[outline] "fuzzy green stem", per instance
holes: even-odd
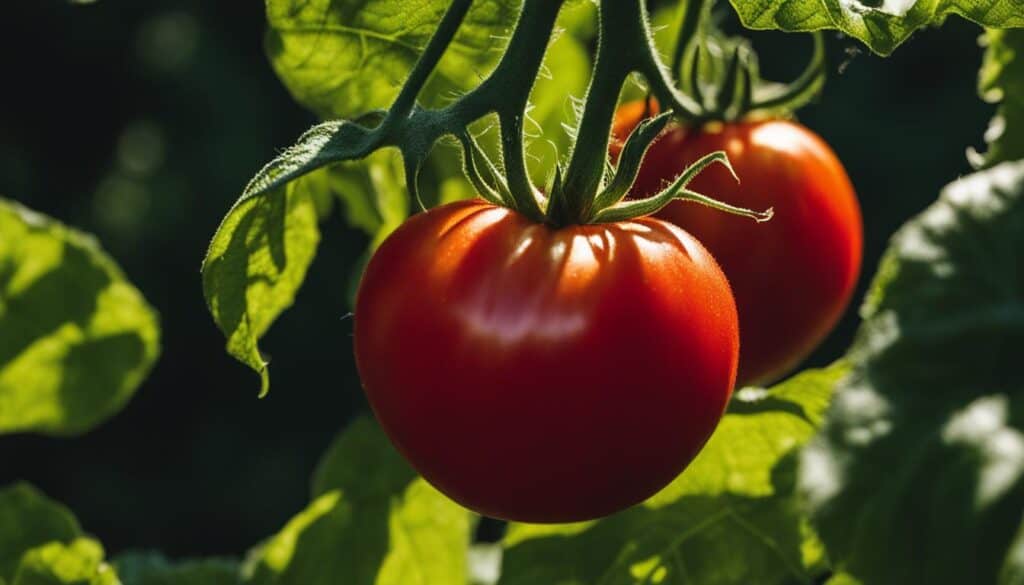
[[[723,84],[720,87],[716,96],[716,106],[713,112],[714,117],[723,120],[730,120],[734,104],[739,100],[737,92],[738,87],[742,91],[741,82],[742,71],[741,62],[740,47],[735,47],[729,61]]]
[[[648,46],[650,40],[644,29],[646,18],[641,0],[601,0],[599,15],[599,36],[597,58],[582,117],[579,124],[576,141],[565,177],[565,200],[568,217],[563,220],[568,223],[583,223],[590,216],[596,195],[603,185],[610,136],[618,99],[622,86],[634,67],[636,48]]]
[[[416,100],[430,76],[437,66],[465,18],[473,0],[453,0],[437,29],[419,59],[387,115],[384,124],[394,123],[393,120],[408,116],[415,106]]]
[[[617,204],[625,197],[637,178],[643,159],[656,138],[667,126],[672,112],[665,112],[653,118],[646,118],[640,122],[628,138],[621,152],[615,174],[609,184],[596,198],[592,215],[596,215],[602,210]],[[594,218],[589,216],[588,221]]]
[[[733,206],[687,189],[688,184],[698,175],[713,164],[720,164],[726,167],[735,179],[740,181],[724,151],[717,151],[706,155],[690,166],[665,190],[648,198],[623,202],[600,211],[594,220],[599,223],[622,221],[637,217],[656,213],[675,200],[695,201],[722,211],[753,219],[758,222],[769,221],[774,213],[772,209],[760,212]]]
[[[514,208],[537,221],[543,220],[540,195],[530,181],[526,163],[523,121],[533,87],[543,61],[563,0],[524,0],[521,16],[504,55],[493,73],[483,83],[441,114],[444,119],[475,120],[494,112],[498,113],[501,130],[502,153],[506,176]]]
[[[820,92],[826,77],[826,58],[824,37],[821,31],[813,32],[814,47],[811,61],[798,78],[787,85],[778,93],[754,101],[749,108],[756,110],[787,109],[791,110],[805,104]]]

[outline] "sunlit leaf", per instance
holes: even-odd
[[[208,306],[216,322],[227,338],[227,349],[229,353],[258,372],[261,377],[263,394],[269,390],[268,360],[258,350],[257,341],[266,332],[277,316],[291,305],[313,259],[320,239],[316,206],[305,179],[300,179],[267,196],[242,198],[229,213],[214,236],[202,268],[203,286]]]
[[[788,31],[809,31],[827,29],[835,29],[861,40],[876,53],[888,55],[920,28],[941,24],[948,15],[959,15],[983,26],[998,28],[1024,27],[1024,1],[1020,0],[730,0],[745,26],[756,29],[778,29]]]
[[[103,560],[104,554],[103,548],[95,540],[80,538],[68,543],[52,542],[30,550],[24,554],[12,581],[12,585],[122,585],[114,569]]]
[[[974,583],[1018,583],[1024,563],[1020,534],[1024,499],[1024,373],[1019,364],[1024,342],[1024,162],[1007,163],[958,181],[946,188],[937,202],[895,234],[862,313],[865,321],[849,354],[853,372],[839,387],[821,434],[804,450],[799,484],[813,513],[812,519],[836,568],[868,584],[924,583],[935,585]]]
[[[467,579],[467,555],[470,533],[470,514],[446,498],[417,476],[390,444],[383,432],[370,420],[360,419],[342,434],[324,457],[314,479],[314,501],[260,548],[256,558],[248,564],[246,582],[256,585],[337,585],[407,585],[411,583],[463,585]]]
[[[71,435],[85,432],[119,411],[143,381],[159,354],[159,329],[156,314],[93,238],[10,201],[0,199],[0,434],[29,431],[55,435]]]
[[[266,44],[271,63],[278,75],[297,101],[313,110],[323,119],[350,118],[390,105],[451,2],[443,0],[426,0],[415,2],[390,0],[266,0],[269,29]],[[436,106],[453,101],[454,97],[478,84],[501,58],[503,46],[518,15],[520,0],[477,0],[423,93],[427,105]]]
[[[1002,162],[1024,159],[1024,30],[989,30],[983,39],[987,47],[984,61],[979,78],[979,88],[982,98],[991,103],[1000,104],[985,137],[989,149],[981,156],[972,152],[972,161],[978,168],[989,167]]]
[[[841,574],[837,574],[832,577],[827,581],[825,585],[864,585],[860,582],[847,574],[843,573]]]

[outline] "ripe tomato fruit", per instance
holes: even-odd
[[[674,479],[698,453],[723,415],[733,387],[738,356],[738,318],[728,283],[712,256],[683,229],[649,217],[621,223],[554,228],[531,221],[514,211],[477,200],[440,206],[410,219],[388,238],[371,259],[359,288],[356,305],[355,346],[358,369],[372,408],[396,447],[428,481],[456,501],[487,516],[526,522],[569,522],[604,516],[646,499]]]
[[[862,218],[854,188],[837,156],[822,139],[802,125],[782,119],[706,125],[696,130],[674,125],[653,144],[644,162],[631,196],[640,197],[655,194],[692,162],[712,151],[725,150],[742,183],[738,184],[725,168],[708,168],[692,181],[689,188],[736,206],[758,210],[775,208],[772,221],[761,224],[692,203],[673,202],[657,216],[687,230],[711,251],[730,281],[739,312],[741,339],[738,385],[766,383],[779,379],[806,358],[834,327],[847,306],[857,282],[862,256]],[[644,102],[625,103],[616,116],[615,136],[623,137],[647,115]]]

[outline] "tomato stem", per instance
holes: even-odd
[[[533,220],[560,226],[587,223],[612,216],[626,218],[643,214],[651,204],[620,203],[636,178],[638,168],[647,149],[668,121],[660,117],[646,124],[630,140],[615,169],[608,163],[608,145],[618,97],[629,75],[638,73],[646,77],[652,96],[682,120],[700,120],[707,108],[675,88],[672,76],[655,47],[644,0],[600,0],[599,45],[591,82],[577,130],[577,139],[564,173],[559,165],[548,199],[534,186],[529,177],[526,160],[524,123],[531,94],[565,0],[523,0],[519,17],[506,50],[493,72],[475,88],[442,109],[426,109],[416,101],[468,14],[472,0],[453,0],[390,110],[372,112],[353,121],[332,121],[317,125],[257,174],[243,192],[243,198],[260,196],[285,183],[334,162],[360,159],[381,148],[394,147],[401,151],[410,196],[420,203],[416,179],[435,142],[446,136],[455,136],[463,150],[463,170],[481,197],[490,202],[511,207]],[[471,124],[488,115],[496,115],[500,128],[501,162],[500,169],[476,142],[469,130]],[[737,52],[733,86],[742,103],[752,103],[746,68]],[[700,28],[700,18],[690,16],[682,44]],[[707,0],[694,0],[687,6],[696,15]],[[674,196],[694,198],[678,189]],[[612,179],[605,183],[610,168]]]
[[[499,205],[511,206],[511,194],[500,173],[467,130],[462,133],[459,138],[463,148],[463,171],[480,196],[489,202]],[[481,167],[486,174],[486,178],[480,171]]]
[[[430,76],[434,71],[464,20],[473,0],[453,0],[424,51],[420,57],[392,106],[384,122],[385,126],[394,124],[394,120],[407,117],[416,104],[416,100]]]
[[[589,221],[600,211],[617,204],[625,197],[636,180],[644,157],[656,138],[667,126],[672,114],[671,112],[666,112],[661,115],[643,120],[629,136],[620,154],[615,174],[609,184],[596,198]]]
[[[680,76],[680,82],[685,92],[693,97],[698,107],[692,111],[677,110],[677,118],[684,124],[695,126],[711,121],[736,121],[756,112],[777,112],[788,114],[809,102],[820,92],[825,80],[826,68],[824,37],[820,31],[813,33],[814,49],[810,63],[796,80],[766,94],[755,91],[764,83],[757,74],[756,58],[745,40],[728,39],[724,45],[729,48],[729,58],[725,65],[727,70],[720,85],[709,96],[701,79],[701,68],[715,64],[721,64],[721,58],[716,59],[701,44],[699,31],[714,25],[708,24],[710,11],[706,0],[689,0],[684,4],[677,42],[674,51],[672,73]]]
[[[656,213],[675,200],[694,201],[721,211],[753,219],[758,222],[769,221],[775,213],[771,208],[762,212],[736,207],[687,189],[688,184],[698,175],[713,164],[720,164],[726,167],[738,183],[739,180],[724,151],[716,151],[705,156],[689,167],[666,189],[651,197],[619,203],[598,212],[594,218],[594,223],[610,223]]]
[[[628,54],[630,46],[634,46],[637,38],[637,10],[642,10],[642,5],[635,0],[601,0],[599,14],[599,31],[597,57],[582,116],[578,128],[577,136],[565,177],[565,189],[567,200],[568,223],[583,223],[604,180],[609,141],[619,93],[632,67]]]
[[[505,53],[495,70],[484,82],[447,110],[446,114],[464,126],[488,114],[497,113],[499,118],[504,169],[511,199],[509,203],[518,211],[537,221],[544,221],[544,199],[529,179],[525,156],[523,121],[533,87],[543,61],[563,0],[524,0],[521,15]]]
[[[707,99],[703,92],[702,83],[700,79],[700,68],[703,58],[704,50],[698,45],[694,47],[690,63],[686,86],[689,91],[702,110],[706,110],[709,107]]]
[[[826,78],[826,53],[823,33],[819,31],[812,34],[814,45],[811,61],[798,78],[772,94],[753,101],[749,107],[749,111],[766,110],[781,110],[792,111],[812,100],[821,90]]]
[[[671,71],[673,75],[680,75],[685,57],[692,45],[695,51],[700,51],[700,42],[695,42],[699,37],[698,32],[703,19],[703,15],[709,7],[707,0],[685,0],[682,10],[680,27],[673,53]],[[690,89],[699,91],[694,84]]]
[[[684,117],[695,115],[700,106],[674,88],[668,73],[655,48],[646,8],[643,0],[601,0],[599,14],[599,35],[597,56],[583,114],[579,123],[576,141],[565,176],[566,217],[557,216],[560,223],[585,223],[594,217],[596,200],[605,180],[609,139],[619,94],[628,76],[634,72],[640,72],[647,78],[659,100],[676,110],[676,115]]]

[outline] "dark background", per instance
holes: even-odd
[[[281,318],[261,346],[273,356],[273,388],[268,398],[257,401],[258,377],[224,353],[222,337],[205,309],[198,272],[205,249],[221,218],[252,174],[281,148],[291,143],[315,118],[293,102],[268,65],[262,49],[263,3],[190,0],[104,0],[88,5],[45,0],[8,6],[0,48],[0,193],[95,234],[161,314],[164,355],[129,407],[99,429],[74,440],[21,436],[0,438],[0,484],[24,478],[75,510],[84,527],[116,553],[126,548],[155,548],[174,556],[237,554],[274,532],[307,503],[308,477],[330,440],[364,405],[351,353],[351,322],[344,320],[346,279],[366,240],[336,217],[327,223],[317,259],[294,307]],[[981,55],[976,27],[953,18],[943,29],[923,32],[886,60],[870,56],[851,40],[830,35],[831,77],[820,102],[801,111],[800,120],[827,138],[843,160],[860,194],[866,225],[866,253],[859,300],[889,236],[904,221],[930,203],[944,184],[969,171],[964,148],[979,142],[993,109],[977,99],[974,82]],[[754,37],[766,76],[793,76],[801,69],[810,45],[805,37],[759,32]],[[821,365],[838,357],[849,343],[858,319],[853,309],[808,365]]]

